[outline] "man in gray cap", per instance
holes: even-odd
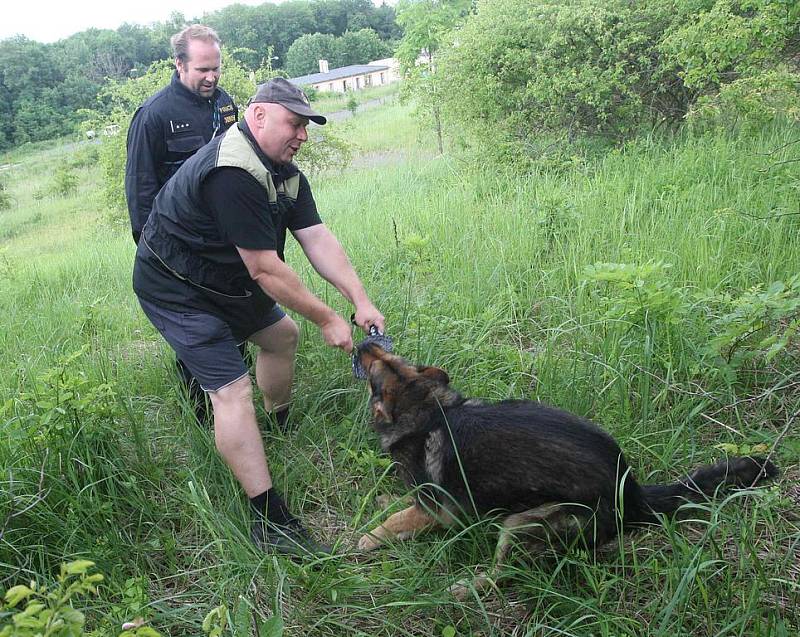
[[[256,378],[269,416],[283,426],[288,415],[299,329],[296,323],[280,309],[285,306],[319,326],[326,344],[349,352],[353,347],[350,324],[305,287],[296,273],[283,261],[286,230],[290,231],[316,271],[354,305],[356,323],[366,331],[373,325],[383,332],[384,318],[368,297],[339,242],[320,220],[308,181],[291,161],[307,138],[308,120],[325,125],[326,118],[312,110],[304,93],[286,80],[278,77],[260,86],[246,109],[244,119],[188,159],[158,194],[138,245],[132,285],[147,316],[206,391],[213,408],[216,447],[250,499],[254,520],[252,535],[257,545],[288,553],[326,550],[314,541],[288,509],[272,484],[252,399],[252,383],[236,345],[246,340],[257,345]]]

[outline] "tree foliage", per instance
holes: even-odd
[[[88,29],[51,44],[44,44],[19,36],[0,41],[0,151],[31,141],[40,141],[75,132],[80,126],[82,111],[105,109],[108,95],[102,88],[107,82],[118,82],[143,75],[155,61],[171,59],[170,37],[189,23],[201,20],[218,31],[231,58],[244,70],[255,73],[259,82],[267,78],[261,71],[265,67],[284,67],[287,52],[295,40],[307,34],[324,33],[339,39],[333,59],[352,60],[385,57],[391,47],[385,43],[399,36],[399,28],[394,19],[394,9],[386,5],[377,7],[369,0],[290,0],[280,4],[264,3],[255,7],[235,4],[199,18],[189,19],[181,13],[173,13],[168,20],[147,26],[124,24],[117,29]]]
[[[301,36],[288,49],[286,57],[286,71],[290,77],[296,77],[316,72],[318,71],[318,61],[323,59],[332,62],[336,37],[328,33],[315,33]]]
[[[744,121],[758,125],[782,115],[800,121],[800,4],[787,0],[705,0],[695,19],[688,19],[664,38],[662,49],[674,60],[686,85],[700,94],[688,113],[691,121],[703,123],[713,122],[728,126]]]
[[[65,79],[59,68],[53,50],[44,45],[20,36],[0,42],[0,138],[0,149],[31,141],[37,141],[53,138],[69,129],[74,120],[60,108],[61,98],[59,88]]]
[[[391,48],[379,38],[378,34],[370,28],[363,28],[357,31],[347,31],[340,37],[335,40],[334,47],[334,62],[337,67],[355,64],[363,64],[373,60],[380,59],[390,56],[392,52]]]
[[[396,54],[405,78],[403,97],[412,99],[416,102],[419,114],[431,123],[437,135],[439,152],[443,152],[442,129],[438,77],[438,61],[440,48],[448,41],[449,33],[466,18],[471,6],[470,0],[402,0],[398,6],[397,20],[404,30],[404,35],[398,46]]]
[[[204,18],[207,24],[215,28],[228,46],[245,47],[256,52],[251,63],[260,64],[267,47],[271,46],[278,66],[286,69],[290,75],[301,74],[289,69],[288,51],[294,42],[305,35],[324,34],[340,37],[347,32],[356,32],[367,27],[376,32],[381,40],[391,40],[399,37],[399,29],[394,20],[394,10],[386,5],[376,8],[370,0],[289,0],[280,4],[266,3],[252,7],[235,4],[212,13]]]
[[[786,80],[778,85],[789,87],[793,76],[797,96],[798,6],[785,0],[676,0],[660,3],[632,3],[627,0],[582,0],[523,2],[516,0],[480,0],[462,28],[451,30],[439,52],[436,73],[437,100],[453,129],[465,132],[481,148],[523,160],[536,159],[543,140],[558,136],[567,141],[586,135],[620,140],[660,125],[679,125],[696,105],[725,96],[728,104],[763,91],[765,73],[779,74]],[[793,100],[785,93],[780,96],[767,92],[775,113]],[[401,4],[397,19],[409,30]],[[401,46],[401,55],[408,60],[408,52]]]
[[[376,32],[369,28],[364,28],[357,31],[346,31],[340,38],[329,34],[318,33],[302,36],[296,40],[289,49],[286,56],[286,70],[290,77],[294,77],[319,72],[318,62],[323,59],[328,61],[330,69],[355,64],[364,64],[370,61],[391,56],[391,48],[381,40]]]

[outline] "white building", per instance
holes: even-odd
[[[344,92],[350,90],[360,90],[367,87],[384,85],[399,81],[400,77],[399,62],[394,58],[379,59],[364,65],[350,65],[329,70],[327,60],[319,60],[320,72],[288,79],[297,86],[312,86],[320,92]]]

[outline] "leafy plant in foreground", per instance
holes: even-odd
[[[32,581],[27,585],[20,584],[9,588],[3,595],[0,604],[0,637],[79,637],[97,634],[94,632],[85,633],[86,615],[74,607],[89,594],[98,595],[97,585],[104,580],[103,574],[91,572],[96,564],[89,560],[76,560],[61,565],[59,574],[54,584],[48,585]],[[211,637],[219,637],[226,629],[228,622],[228,610],[223,604],[209,611],[202,624],[203,631]],[[161,637],[161,633],[147,625],[140,616],[132,621],[124,623],[118,637]]]
[[[94,562],[87,560],[77,560],[61,565],[60,572],[54,585],[40,584],[32,580],[29,585],[16,585],[6,591],[0,604],[0,637],[79,637],[84,634],[86,618],[83,612],[75,608],[74,604],[89,594],[97,594],[97,585],[104,580],[103,574],[90,572],[94,566]],[[160,637],[160,633],[147,626],[139,626],[131,630],[124,630],[119,637]]]
[[[707,351],[711,356],[719,359],[721,364],[733,371],[759,357],[769,362],[785,349],[800,327],[800,275],[795,275],[786,283],[777,280],[764,289],[759,285],[734,298],[723,297],[730,309],[717,320],[716,335],[708,345]]]

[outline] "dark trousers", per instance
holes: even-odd
[[[200,423],[207,423],[210,418],[205,392],[201,387],[199,383],[192,375],[190,371],[180,359],[176,359],[176,364],[180,378],[187,390],[189,399],[194,409],[196,417]],[[253,362],[246,342],[242,342],[238,347],[240,353],[247,366],[250,368]]]

